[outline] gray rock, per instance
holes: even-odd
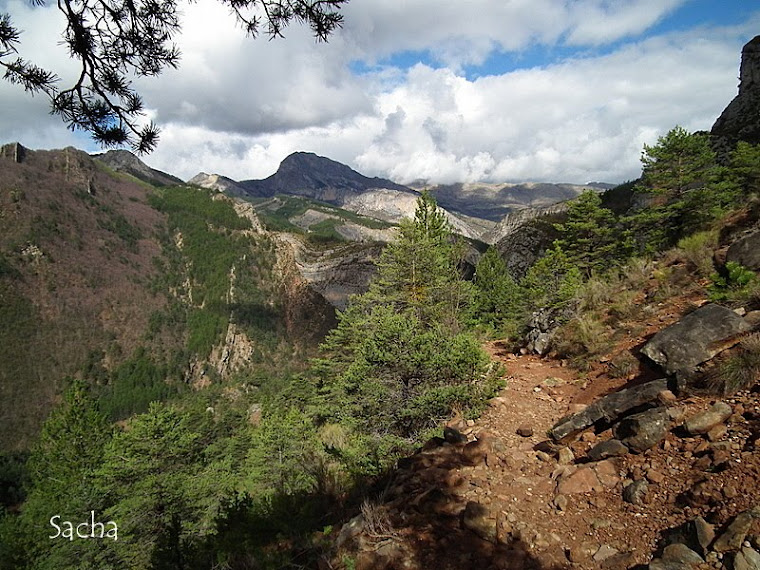
[[[598,563],[608,559],[618,554],[619,551],[609,545],[605,544],[600,546],[596,553],[592,557],[594,561]]]
[[[644,496],[648,493],[648,484],[646,480],[642,479],[633,482],[624,488],[623,493],[623,500],[632,504],[642,504]]]
[[[571,449],[567,447],[563,447],[558,450],[557,460],[560,465],[569,465],[573,463],[575,459],[575,457]]]
[[[760,507],[756,507],[740,514],[734,519],[724,532],[715,542],[712,549],[718,552],[736,551],[740,549],[745,538],[752,525],[754,519],[760,518]]]
[[[643,354],[662,367],[665,372],[670,375],[688,376],[700,364],[710,359],[723,350],[722,341],[749,330],[751,326],[730,309],[713,304],[708,304],[685,316],[678,322],[657,333],[641,350]]]
[[[744,546],[741,551],[741,555],[746,563],[748,570],[760,570],[760,554],[754,549],[750,547]]]
[[[593,447],[588,453],[588,457],[594,461],[599,461],[611,457],[615,457],[625,455],[628,453],[628,448],[619,439],[611,439],[602,442]]]
[[[534,431],[532,427],[528,425],[521,425],[516,431],[516,433],[522,437],[531,437],[534,435]]]
[[[552,335],[547,332],[541,332],[535,329],[530,331],[526,337],[528,350],[542,356],[547,354],[551,345]]]
[[[554,440],[559,440],[574,432],[584,429],[598,422],[603,421],[612,423],[627,412],[657,399],[659,393],[668,388],[666,379],[660,379],[606,395],[587,407],[582,411],[562,419],[548,432]]]
[[[352,540],[361,533],[364,528],[364,518],[362,514],[359,514],[342,526],[340,531],[336,540],[336,545],[339,549],[348,542]]]
[[[702,552],[706,553],[715,538],[715,531],[713,525],[707,523],[703,517],[699,516],[692,521],[698,544],[702,548]]]
[[[670,420],[667,409],[663,407],[659,407],[626,417],[617,424],[613,430],[614,436],[632,451],[640,453],[655,446],[665,438],[670,426]]]
[[[729,247],[727,254],[727,261],[731,262],[735,262],[754,271],[760,270],[760,232],[755,232],[741,238]]]
[[[662,558],[664,561],[671,562],[676,562],[689,565],[695,565],[704,563],[704,559],[698,554],[685,545],[680,543],[676,543],[665,547]]]
[[[497,527],[495,518],[487,507],[476,502],[468,501],[463,512],[462,519],[462,523],[463,527],[471,531],[481,538],[490,542],[496,542],[497,538]]]
[[[732,408],[726,403],[719,401],[714,404],[707,410],[702,411],[687,419],[684,424],[687,431],[691,434],[703,434],[708,432],[716,426],[721,424],[731,416],[732,412]]]

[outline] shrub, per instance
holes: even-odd
[[[626,378],[637,372],[639,361],[628,351],[624,351],[612,358],[608,364],[609,375],[614,378]]]
[[[714,392],[721,392],[726,396],[731,395],[739,391],[751,388],[760,378],[760,333],[753,333],[740,342],[739,350],[730,356],[717,366],[716,370],[709,376],[708,385]]]
[[[713,262],[713,253],[718,244],[718,232],[714,230],[709,230],[696,233],[682,239],[678,242],[677,246],[682,253],[687,262],[694,268],[701,277],[708,277],[714,269]]]
[[[754,272],[735,262],[730,261],[726,263],[724,274],[714,273],[711,276],[712,285],[708,286],[708,292],[710,300],[715,301],[729,301],[743,299],[748,297],[753,284],[758,280]]]
[[[603,323],[593,314],[583,314],[572,319],[557,330],[553,339],[554,347],[559,355],[570,359],[571,365],[581,370],[589,370],[592,359],[602,353],[609,344],[609,334]]]

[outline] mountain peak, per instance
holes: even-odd
[[[369,190],[386,189],[404,192],[413,192],[408,188],[383,178],[371,178],[363,175],[344,164],[310,152],[299,151],[291,154],[282,161],[276,173],[263,180],[248,180],[240,183],[254,196],[271,196],[281,193],[293,194],[341,205],[348,199],[359,195]]]
[[[110,150],[104,153],[91,155],[97,160],[105,164],[110,168],[118,172],[123,172],[135,177],[148,183],[158,186],[169,186],[180,185],[184,183],[181,179],[161,171],[151,168],[130,151],[122,149]]]

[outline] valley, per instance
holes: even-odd
[[[745,46],[739,93],[708,134],[676,126],[643,150],[641,178],[624,184],[467,184],[403,186],[308,152],[291,153],[267,179],[236,181],[222,174],[199,174],[186,183],[122,150],[92,156],[76,149],[31,150],[9,142],[0,154],[0,568],[325,569],[364,570],[406,568],[740,570],[760,568],[760,336],[760,149],[747,113],[759,99],[757,38]],[[83,513],[118,526],[118,541],[51,541],[38,531],[50,520],[80,520]]]

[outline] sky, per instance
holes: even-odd
[[[401,183],[508,182],[621,182],[639,177],[641,149],[678,124],[691,131],[708,130],[737,92],[741,47],[760,32],[760,6],[747,0],[352,0],[344,7],[344,26],[326,43],[316,42],[308,30],[294,25],[285,30],[285,39],[248,38],[218,0],[181,2],[183,30],[177,41],[183,56],[179,68],[156,77],[134,79],[151,118],[162,130],[157,150],[141,158],[149,165],[187,180],[201,171],[240,180],[270,176],[289,153],[305,150],[340,161],[367,175],[385,177]],[[72,145],[92,153],[100,150],[86,134],[69,132],[59,118],[48,115],[49,103],[41,96],[31,97],[19,87],[0,80],[0,141],[18,141],[30,148],[60,148]],[[56,72],[64,79],[77,71],[59,42],[64,23],[54,3],[37,8],[27,0],[0,0],[0,13],[7,12],[22,31],[20,55]]]

